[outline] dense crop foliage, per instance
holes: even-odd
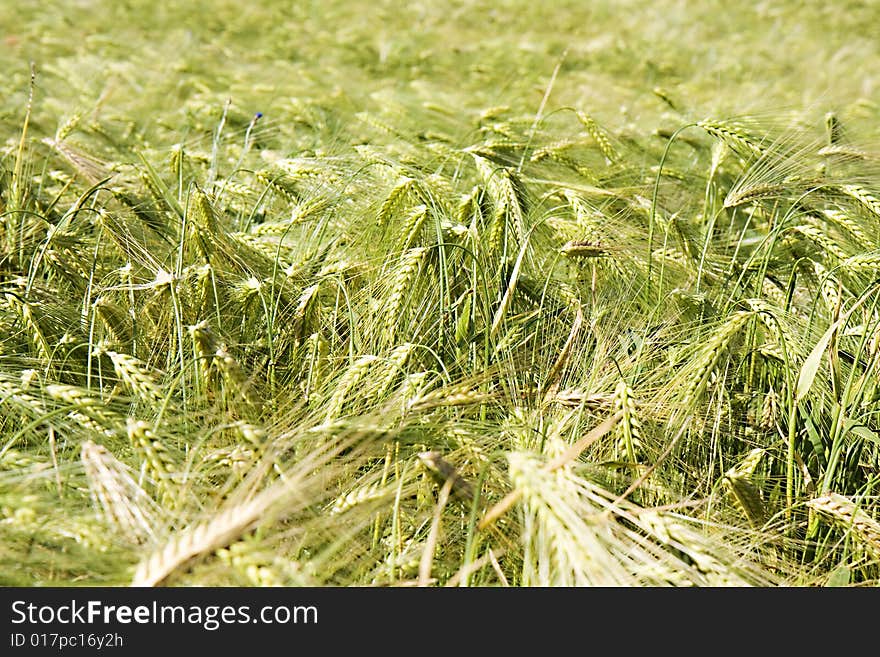
[[[870,33],[880,14],[863,4],[766,3],[732,13],[722,2],[600,3],[457,2],[442,10],[432,4],[183,2],[178,9],[145,2],[6,3],[1,7],[3,87],[0,109],[0,579],[4,584],[333,585],[874,585],[880,572],[877,488],[880,463],[880,104],[880,58]]]

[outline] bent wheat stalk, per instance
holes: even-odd
[[[547,473],[551,473],[555,471],[574,460],[588,447],[612,430],[621,419],[624,414],[619,411],[602,422],[564,452],[548,463],[543,466],[542,470]],[[478,528],[482,530],[490,526],[502,516],[519,500],[523,493],[522,489],[515,489],[509,493],[500,501],[490,509],[486,513],[478,524]]]
[[[293,492],[295,480],[271,487],[248,502],[232,506],[216,515],[208,521],[197,524],[181,532],[170,540],[164,547],[150,555],[138,565],[131,586],[136,587],[150,587],[159,585],[176,571],[195,558],[227,546],[237,539],[259,521],[268,509]]]

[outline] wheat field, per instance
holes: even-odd
[[[211,1],[158,5],[146,0],[0,4],[0,219],[0,583],[9,586],[774,586],[875,586],[880,576],[880,96],[879,9],[870,3],[767,2],[739,8],[714,0],[537,3],[457,0],[451,3]]]

